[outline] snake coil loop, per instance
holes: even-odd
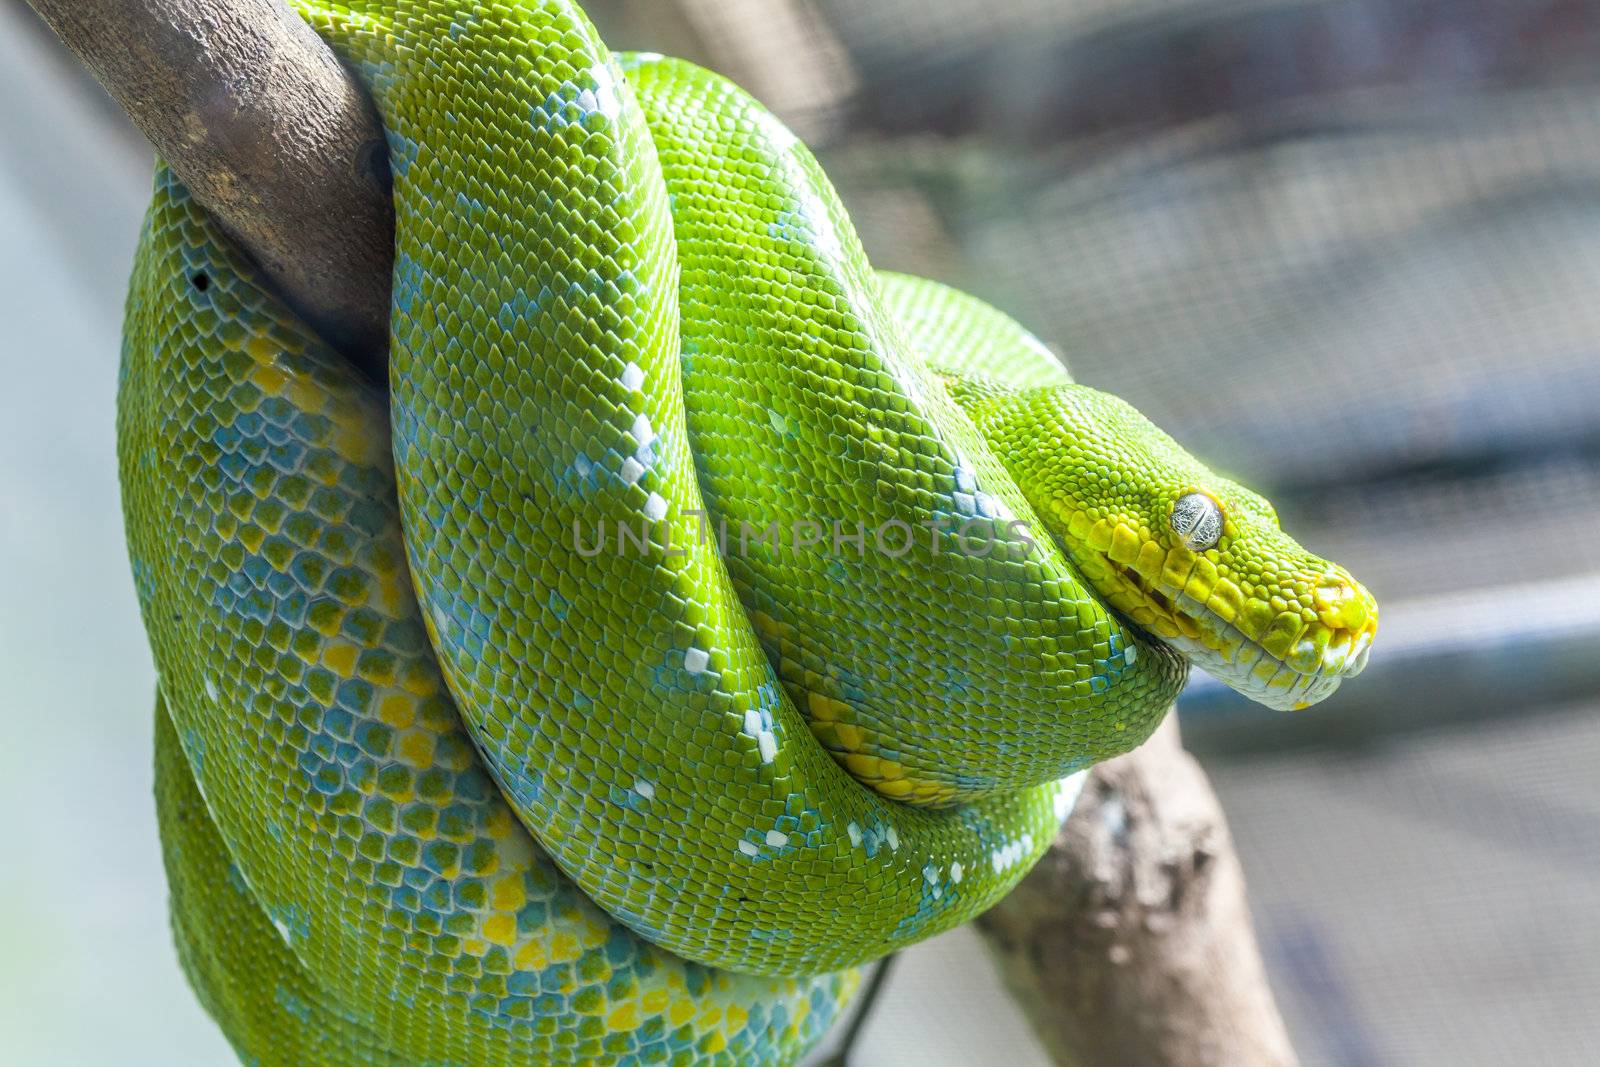
[[[775,119],[727,81],[673,59],[611,56],[573,4],[552,0],[300,0],[301,11],[371,88],[388,133],[398,215],[389,393],[366,384],[271,295],[169,172],[160,170],[130,289],[119,418],[121,473],[135,582],[161,678],[157,781],[176,932],[187,971],[242,1056],[253,1063],[790,1063],[817,1041],[856,985],[855,965],[964,921],[1000,897],[1046,848],[1091,763],[1133,746],[1153,729],[1185,678],[1184,658],[1146,632],[1201,630],[1079,575],[1173,573],[1203,600],[1257,600],[1230,559],[1278,533],[1239,508],[1212,551],[1140,538],[1106,504],[1062,505],[1074,486],[1146,485],[1165,516],[1167,482],[1231,488],[1102,395],[1072,384],[1042,344],[989,306],[927,281],[872,273],[839,200],[806,149]],[[1323,598],[1269,617],[1290,642],[1261,678],[1300,699],[1365,655],[1370,597],[1311,557],[1294,557]],[[1238,609],[1233,660],[1262,629]],[[1309,667],[1286,666],[1310,642]]]

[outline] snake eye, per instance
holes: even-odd
[[[1221,507],[1211,496],[1194,491],[1178,499],[1174,505],[1169,522],[1172,529],[1189,549],[1196,552],[1203,552],[1216,546],[1221,537],[1224,521]]]

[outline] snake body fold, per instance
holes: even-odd
[[[365,80],[385,121],[395,181],[397,245],[389,393],[364,381],[281,306],[170,174],[160,170],[130,288],[119,417],[122,482],[136,587],[162,681],[157,730],[158,795],[180,955],[203,1000],[249,1063],[790,1063],[822,1035],[856,985],[854,966],[968,919],[1004,894],[1047,846],[1090,764],[1134,746],[1156,726],[1194,659],[1275,704],[1314,701],[1363,663],[1377,613],[1360,585],[1283,536],[1266,502],[1212,474],[1115,398],[1076,385],[1032,335],[981,302],[927,281],[872,272],[839,201],[809,153],[777,120],[725,80],[674,59],[611,55],[569,2],[305,1],[299,9]],[[1218,543],[1194,548],[1198,520],[1171,521],[1195,500],[1211,501]]]

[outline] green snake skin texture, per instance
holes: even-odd
[[[160,680],[156,739],[158,805],[180,958],[199,995],[247,1064],[790,1064],[815,1045],[855,991],[858,965],[968,920],[1005,894],[1047,847],[1090,767],[1148,737],[1196,664],[1275,708],[1309,705],[1364,665],[1378,611],[1359,583],[1283,535],[1267,502],[1211,472],[1117,398],[1074,383],[1039,340],[981,301],[928,281],[873,272],[840,202],[812,156],[778,120],[726,80],[675,59],[609,53],[575,4],[537,0],[304,0],[296,6],[373,93],[388,136],[398,226],[388,389],[366,381],[287,310],[169,172],[160,168],[129,289],[119,406],[119,454],[131,562]]]

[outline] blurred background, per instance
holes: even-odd
[[[589,0],[607,42],[685,56],[732,75],[792,124],[824,160],[877,262],[966,287],[1014,314],[1056,347],[1082,381],[1121,394],[1199,455],[1271,496],[1291,533],[1367,581],[1383,603],[1384,622],[1368,674],[1317,709],[1289,716],[1246,705],[1202,677],[1179,704],[1185,738],[1214,779],[1238,842],[1275,991],[1307,1065],[1600,1063],[1600,161],[1600,1],[1579,0]],[[10,814],[0,870],[0,1057],[17,1064],[228,1064],[232,1056],[186,990],[170,947],[150,792],[151,667],[125,563],[115,477],[113,408],[122,290],[148,185],[150,150],[18,0],[0,3],[0,559],[0,664],[6,672],[0,803]],[[972,935],[961,930],[906,954],[857,1048],[859,1066],[1045,1062]]]

